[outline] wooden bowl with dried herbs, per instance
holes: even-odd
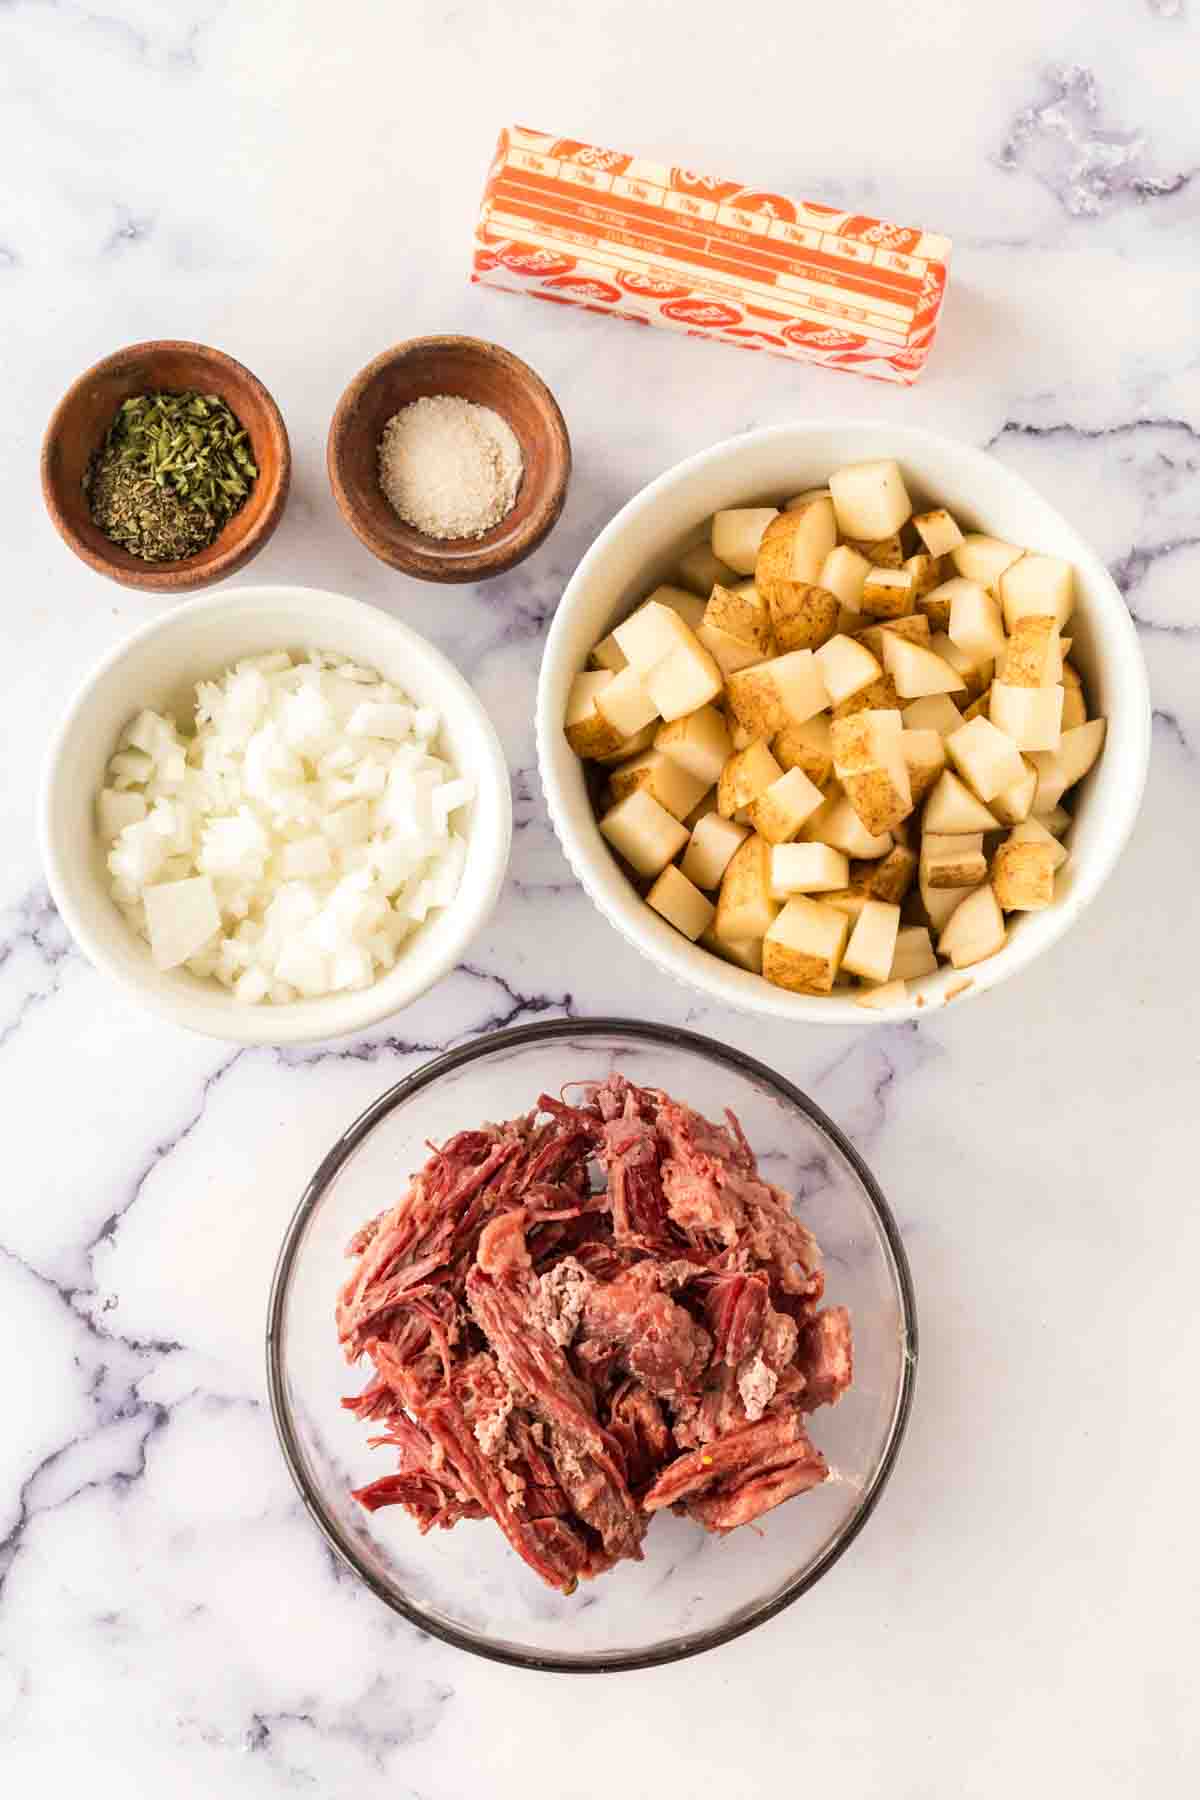
[[[127,587],[178,594],[211,585],[245,566],[266,544],[282,516],[290,485],[291,453],[283,418],[268,391],[248,369],[221,351],[184,341],[157,341],[130,346],[97,363],[72,385],[52,416],[43,442],[41,472],[44,501],[57,530],[73,551],[95,571]]]

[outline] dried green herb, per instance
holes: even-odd
[[[91,462],[84,484],[94,521],[110,539],[145,561],[176,561],[199,552],[213,542],[229,518],[247,501],[257,473],[246,431],[220,396],[162,391],[129,397],[121,406],[101,448]]]

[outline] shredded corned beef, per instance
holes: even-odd
[[[375,1371],[368,1387],[343,1405],[379,1429],[370,1441],[393,1450],[398,1467],[355,1493],[365,1509],[402,1505],[423,1532],[489,1516],[543,1581],[566,1593],[625,1558],[639,1559],[652,1514],[669,1505],[713,1532],[726,1533],[827,1479],[828,1466],[805,1432],[804,1416],[839,1399],[852,1380],[852,1330],[844,1307],[819,1308],[825,1282],[817,1242],[792,1214],[788,1194],[762,1180],[736,1118],[718,1126],[670,1097],[613,1075],[574,1104],[545,1095],[527,1116],[457,1134],[433,1154],[396,1205],[358,1230],[347,1249],[355,1265],[339,1296],[336,1325],[348,1362],[366,1356]]]

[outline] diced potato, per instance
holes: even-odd
[[[854,994],[854,1003],[863,1008],[884,1012],[889,1011],[906,1003],[908,991],[904,980],[898,979],[888,981],[876,986],[861,989]]]
[[[944,509],[937,509],[914,516],[912,522],[927,552],[934,557],[939,557],[952,553],[963,541],[963,534],[951,515]]]
[[[1057,839],[1062,839],[1072,822],[1072,815],[1058,804],[1044,811],[1036,810],[1032,816],[1042,827]]]
[[[721,885],[714,928],[719,937],[727,942],[749,939],[762,939],[778,912],[780,903],[772,897],[770,883],[770,846],[758,835],[750,835],[736,850],[726,869]]]
[[[912,811],[911,787],[902,746],[902,726],[899,711],[868,711],[833,722],[832,733],[835,772],[850,802],[866,829],[877,837],[884,834]]]
[[[890,633],[912,642],[928,646],[931,640],[931,634],[928,619],[922,614],[911,614],[860,628],[856,635],[857,639],[865,645],[882,665],[885,634]]]
[[[829,993],[840,968],[851,925],[845,914],[820,902],[803,897],[795,897],[788,901],[765,934],[763,949],[763,973],[767,980],[790,991],[802,993]]]
[[[774,736],[771,742],[772,751],[783,771],[799,767],[818,788],[825,788],[833,775],[831,725],[828,716],[823,712],[799,725],[789,724]]]
[[[712,519],[711,548],[714,555],[742,576],[754,574],[760,543],[769,525],[778,515],[778,508],[768,507],[719,510]]]
[[[899,905],[908,893],[918,869],[918,857],[909,847],[896,842],[890,851],[876,862],[855,862],[850,869],[850,885],[860,888],[868,898],[886,901]]]
[[[1006,649],[1005,629],[999,602],[980,585],[960,577],[945,583],[940,592],[950,598],[950,613],[947,634],[953,644],[969,656],[975,666],[999,657]]]
[[[901,569],[904,559],[904,549],[900,533],[894,533],[880,540],[846,539],[847,545],[863,556],[875,567]]]
[[[912,980],[936,972],[938,964],[928,929],[923,926],[902,927],[898,932],[889,976],[890,980]]]
[[[1051,839],[1047,842],[1024,839],[1014,840],[1010,837],[997,848],[993,856],[991,878],[996,899],[1002,911],[1034,911],[1046,909],[1053,902],[1057,844]]]
[[[953,595],[951,581],[947,580],[917,597],[916,609],[927,617],[934,632],[944,633],[948,631],[951,616]]]
[[[775,897],[783,899],[798,893],[821,893],[845,888],[849,879],[849,866],[847,856],[826,845],[817,843],[782,843],[772,849],[770,868],[771,890]]]
[[[990,808],[1003,825],[1016,825],[1027,819],[1031,811],[1037,785],[1037,768],[1028,758],[1022,757],[1023,773],[1018,780],[990,798],[988,803]]]
[[[759,543],[754,570],[756,584],[769,601],[794,584],[816,584],[825,559],[836,545],[837,535],[833,504],[828,495],[818,495],[788,509],[770,521]]]
[[[715,585],[704,611],[702,624],[725,634],[755,652],[755,661],[768,656],[774,648],[771,615],[766,602],[751,583],[748,589],[728,589],[720,585]]]
[[[1052,617],[1060,627],[1069,618],[1074,606],[1074,573],[1071,564],[1060,558],[1028,552],[1004,569],[999,578],[999,593],[1007,629],[1011,634],[1022,617],[1046,615]]]
[[[614,630],[613,636],[629,664],[646,675],[674,651],[693,639],[693,633],[675,608],[651,596]]]
[[[656,719],[631,737],[622,740],[616,749],[590,759],[603,766],[609,766],[626,760],[653,746],[658,723]]]
[[[663,584],[653,590],[647,599],[665,606],[674,611],[688,630],[694,633],[703,615],[706,600],[688,588],[672,584]]]
[[[721,672],[712,656],[689,631],[686,641],[682,643],[645,674],[646,686],[660,715],[668,722],[695,711],[718,696],[723,685]]]
[[[807,819],[815,813],[823,803],[822,792],[797,768],[783,774],[748,804],[747,810],[751,826],[773,846],[785,844],[795,837]]]
[[[1002,678],[1006,686],[1036,688],[1054,685],[1060,680],[1062,667],[1061,640],[1057,621],[1050,616],[1030,614],[1021,616],[1013,625],[1004,656]]]
[[[979,716],[963,724],[945,740],[945,754],[981,801],[988,802],[997,794],[1023,781],[1027,768],[1014,741],[986,718]]]
[[[756,740],[758,734],[744,726],[736,717],[728,718],[731,747],[731,751],[738,752],[747,748]]]
[[[697,804],[684,818],[682,822],[690,833],[695,831],[696,827],[703,818],[717,814],[717,808],[716,787],[709,789]]]
[[[1065,848],[1039,819],[1031,817],[1016,825],[1010,833],[1007,841],[1011,843],[1030,842],[1047,845],[1053,852],[1053,868],[1055,872],[1069,860],[1069,853]]]
[[[674,864],[669,864],[662,872],[646,895],[648,905],[686,937],[694,941],[713,924],[716,910],[711,901]]]
[[[615,804],[637,790],[644,790],[677,819],[682,821],[700,801],[713,784],[693,774],[655,748],[613,768],[610,778],[611,801]]]
[[[903,569],[874,568],[864,583],[860,605],[862,611],[870,616],[889,619],[898,618],[912,611],[915,597],[913,575]]]
[[[828,698],[826,703],[838,704],[866,687],[881,676],[883,671],[879,663],[863,645],[848,637],[837,635],[824,644],[814,653]]]
[[[1024,554],[1022,548],[983,534],[968,534],[953,548],[951,555],[957,573],[996,594],[1001,576],[1008,567]]]
[[[784,511],[793,511],[805,508],[812,502],[819,499],[829,499],[830,491],[827,486],[808,489],[801,492],[785,503]]]
[[[625,738],[631,737],[658,718],[658,710],[645,685],[643,673],[628,665],[597,693],[595,703],[597,711]]]
[[[761,653],[757,648],[744,643],[720,628],[702,621],[696,632],[697,640],[714,659],[723,677],[727,677],[739,670],[752,665],[761,660]]]
[[[821,894],[822,902],[843,912],[851,922],[857,920],[870,897],[863,889],[852,887],[834,890]]]
[[[827,708],[829,700],[820,659],[824,651],[798,650],[732,673],[727,682],[727,705],[741,724],[770,738],[790,724],[802,724]]]
[[[935,730],[943,739],[962,726],[962,715],[947,694],[935,694],[914,700],[902,708],[902,719],[905,729],[913,731]]]
[[[655,877],[674,858],[687,842],[688,833],[681,823],[646,791],[640,788],[629,794],[603,815],[598,824],[601,833],[622,858],[642,877]]]
[[[706,600],[715,585],[732,586],[737,573],[713,554],[710,542],[702,542],[683,554],[678,565],[679,580],[687,589]]]
[[[892,678],[889,674],[882,674],[879,678],[835,705],[832,709],[831,717],[834,721],[852,716],[860,712],[873,710],[898,711],[901,703]]]
[[[901,747],[908,773],[914,807],[919,805],[940,777],[946,762],[945,741],[935,729],[905,729],[901,735]]]
[[[615,678],[609,670],[584,672],[574,677],[568,696],[564,725],[567,741],[578,756],[594,758],[620,749],[624,735],[599,712],[596,702],[599,696]]]
[[[833,593],[818,585],[794,582],[786,584],[786,590],[776,587],[769,590],[770,617],[777,647],[782,652],[806,648],[815,649],[835,635],[841,606]]]
[[[979,717],[990,718],[990,702],[991,684],[963,710],[962,721],[968,723]]]
[[[801,835],[805,841],[824,843],[852,857],[872,861],[883,857],[894,847],[891,833],[873,834],[864,825],[846,795],[839,791],[826,800],[818,811],[802,826]]]
[[[1053,751],[1059,748],[1064,691],[1061,685],[1045,688],[1015,687],[996,681],[991,685],[989,715],[992,723],[1008,736],[1022,751]]]
[[[1038,770],[1038,783],[1033,806],[1034,813],[1040,815],[1056,807],[1063,793],[1088,773],[1098,757],[1104,742],[1106,727],[1105,719],[1097,718],[1061,734],[1057,751],[1035,755],[1031,758]],[[1052,799],[1048,796],[1052,787],[1057,787],[1057,792]]]
[[[864,583],[873,566],[867,558],[847,545],[839,545],[829,552],[822,565],[817,579],[820,586],[834,594],[842,607],[861,612],[861,600]]]
[[[912,576],[914,601],[934,591],[943,581],[943,566],[940,559],[929,554],[919,553],[906,558],[902,565],[903,570]]]
[[[946,662],[960,677],[964,685],[966,702],[971,701],[984,691],[992,679],[994,667],[993,659],[981,659],[974,653],[968,653],[955,644],[947,634],[935,633],[931,641],[931,650]]]
[[[900,924],[900,909],[898,905],[876,900],[868,900],[853,928],[842,958],[842,968],[865,979],[880,983],[886,982],[890,976]]]
[[[941,934],[938,948],[941,954],[949,959],[957,970],[969,967],[1003,949],[1006,939],[1006,929],[1000,907],[991,886],[986,884],[978,888],[958,905]]]
[[[701,934],[700,943],[716,955],[756,975],[762,975],[762,939],[726,940],[719,937],[714,927]]]
[[[1085,695],[1076,677],[1076,681],[1073,685],[1064,681],[1064,698],[1062,716],[1062,731],[1075,729],[1087,722],[1088,718]],[[1070,668],[1070,664],[1064,664],[1064,676]]]
[[[126,826],[142,822],[147,816],[147,804],[143,794],[106,787],[97,795],[97,830],[103,844],[110,844]]]
[[[732,750],[727,722],[714,706],[707,705],[677,719],[658,726],[654,740],[656,748],[690,774],[703,781],[705,788],[715,785]]]
[[[953,771],[946,769],[931,791],[925,804],[922,823],[924,831],[947,835],[957,835],[999,829],[999,822],[991,811],[976,797]]]
[[[919,884],[919,895],[932,932],[941,933],[963,900],[977,892],[978,888],[935,889],[922,879]]]
[[[972,887],[983,881],[987,874],[987,862],[983,852],[983,833],[949,836],[926,832],[922,839],[920,857],[921,879],[926,886],[933,889]]]
[[[718,809],[722,817],[732,819],[737,812],[746,807],[783,774],[764,739],[757,738],[744,750],[732,755],[723,768],[718,783]],[[734,935],[754,935],[742,933]]]
[[[699,889],[715,890],[720,884],[732,856],[749,834],[749,828],[713,811],[701,819],[695,826],[680,865],[683,874]]]
[[[589,654],[588,663],[590,669],[605,670],[615,674],[628,666],[627,660],[614,635],[610,633],[595,646]]]
[[[898,532],[912,514],[912,507],[899,466],[894,460],[881,459],[847,466],[833,473],[829,481],[838,531],[843,537],[878,541]]]
[[[962,691],[966,686],[961,676],[934,649],[906,640],[893,633],[888,635],[884,645],[885,664],[901,699],[913,699]]]

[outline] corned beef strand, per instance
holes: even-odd
[[[665,1094],[614,1076],[584,1087],[578,1104],[544,1095],[529,1115],[457,1134],[436,1150],[396,1205],[359,1230],[347,1248],[354,1267],[339,1296],[336,1327],[348,1361],[370,1360],[370,1384],[342,1404],[377,1429],[371,1441],[394,1452],[396,1468],[355,1493],[365,1509],[401,1505],[423,1532],[489,1516],[542,1581],[565,1593],[624,1559],[639,1559],[652,1514],[668,1506],[717,1534],[731,1531],[828,1478],[827,1464],[806,1433],[806,1414],[837,1401],[852,1381],[852,1332],[845,1307],[820,1308],[824,1285],[819,1246],[790,1210],[788,1194],[764,1181],[735,1117],[718,1126]]]

